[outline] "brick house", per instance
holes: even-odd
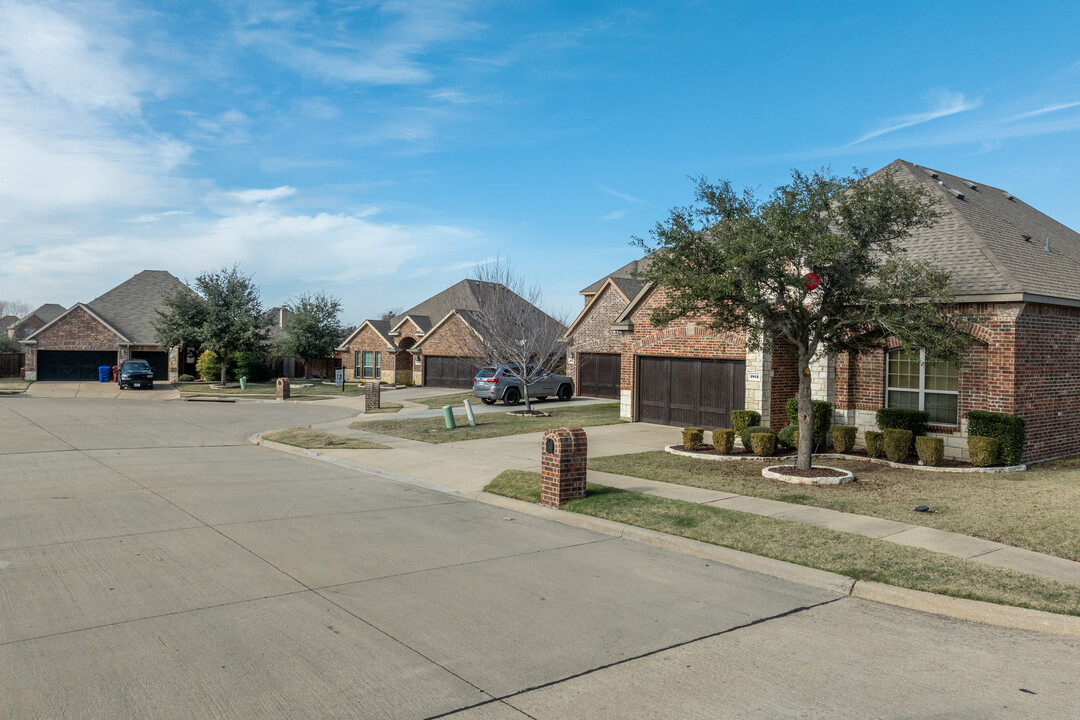
[[[6,317],[1,321],[8,337],[18,340],[26,339],[34,332],[61,315],[66,310],[63,306],[56,304],[44,304],[21,318]]]
[[[860,432],[875,428],[874,413],[881,407],[906,407],[930,411],[931,434],[945,438],[947,457],[966,458],[967,411],[978,409],[1022,415],[1027,420],[1026,462],[1080,453],[1080,235],[1002,190],[900,160],[889,165],[903,179],[924,185],[941,201],[942,218],[932,227],[915,231],[904,243],[911,258],[929,260],[951,271],[957,304],[986,318],[971,331],[976,342],[962,363],[924,363],[921,355],[907,356],[897,349],[862,354],[816,357],[812,367],[812,397],[834,402],[834,423],[858,425]],[[663,303],[665,289],[637,281],[633,276],[647,258],[619,269],[582,291],[586,306],[568,330],[568,364],[581,393],[619,398],[624,419],[685,426],[728,427],[731,409],[752,409],[762,413],[762,423],[777,429],[787,424],[784,407],[797,390],[798,376],[794,358],[780,342],[768,352],[748,352],[741,337],[714,333],[700,320],[683,319],[657,329],[648,322],[651,311]]]
[[[194,374],[195,348],[163,348],[157,345],[153,325],[158,309],[164,309],[163,298],[186,286],[168,272],[147,270],[140,273],[88,303],[78,303],[42,325],[20,341],[25,351],[26,378],[33,380],[97,380],[99,366],[113,366],[129,359],[144,359],[149,362],[157,378],[174,380],[182,373]]]
[[[475,314],[480,308],[481,281],[466,279],[448,288],[389,320],[365,320],[335,351],[349,380],[370,380],[377,378],[386,383],[470,388],[474,376],[480,365],[470,350],[475,334]]]

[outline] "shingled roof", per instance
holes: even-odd
[[[164,298],[181,289],[191,291],[188,287],[167,271],[145,270],[93,300],[86,305],[112,327],[121,333],[132,343],[156,345],[154,322],[158,316],[157,311],[165,309]]]
[[[650,263],[651,255],[633,261],[596,281],[578,293],[584,295],[592,295],[598,292],[608,278],[610,277],[627,298],[632,299],[637,295],[644,286],[645,282],[636,278],[634,274],[645,269]]]
[[[1042,213],[1004,190],[897,159],[879,172],[896,171],[898,179],[920,183],[940,200],[943,216],[933,227],[917,230],[903,242],[910,258],[930,260],[951,272],[953,278],[953,290],[960,300],[977,296],[1027,296],[1027,300],[1056,299],[1080,301],[1080,234]],[[1017,300],[1022,297],[1000,297]],[[1048,237],[1050,250],[1045,250]]]
[[[406,317],[410,317],[425,333],[454,310],[479,310],[480,281],[467,279],[453,285],[393,318],[390,322],[390,327],[395,327]]]

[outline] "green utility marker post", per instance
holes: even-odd
[[[467,398],[463,401],[469,423],[473,428],[477,425],[474,413],[469,400]]]
[[[451,405],[446,405],[442,408],[447,429],[452,430],[456,428],[456,426],[453,414],[453,409]]]

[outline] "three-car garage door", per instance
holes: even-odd
[[[98,381],[98,367],[103,366],[113,366],[117,364],[118,358],[117,351],[80,351],[38,350],[37,355],[37,379],[42,380]]]
[[[605,398],[618,398],[620,393],[621,355],[616,354],[578,353],[579,369],[579,380],[578,395]]]
[[[462,388],[471,388],[473,378],[481,366],[473,359],[469,358],[434,356],[424,356],[424,365],[423,385]]]
[[[722,428],[731,426],[730,412],[745,407],[745,361],[654,357],[639,357],[637,377],[639,421],[686,427]]]

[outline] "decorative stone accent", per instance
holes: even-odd
[[[368,382],[365,387],[365,410],[368,411],[381,408],[381,384],[378,382]]]
[[[556,508],[572,500],[584,497],[586,488],[587,438],[584,429],[563,427],[546,431],[542,437],[541,452],[541,503]]]
[[[763,477],[779,480],[786,483],[816,485],[830,485],[848,483],[854,481],[854,477],[850,471],[831,467],[818,465],[813,469],[824,470],[830,470],[843,474],[839,475],[818,477],[805,477],[798,475],[787,474],[784,470],[791,470],[790,466],[774,466],[765,468],[761,471]]]
[[[290,380],[287,378],[282,377],[277,379],[276,384],[276,398],[279,400],[285,400],[289,398],[291,393]]]

